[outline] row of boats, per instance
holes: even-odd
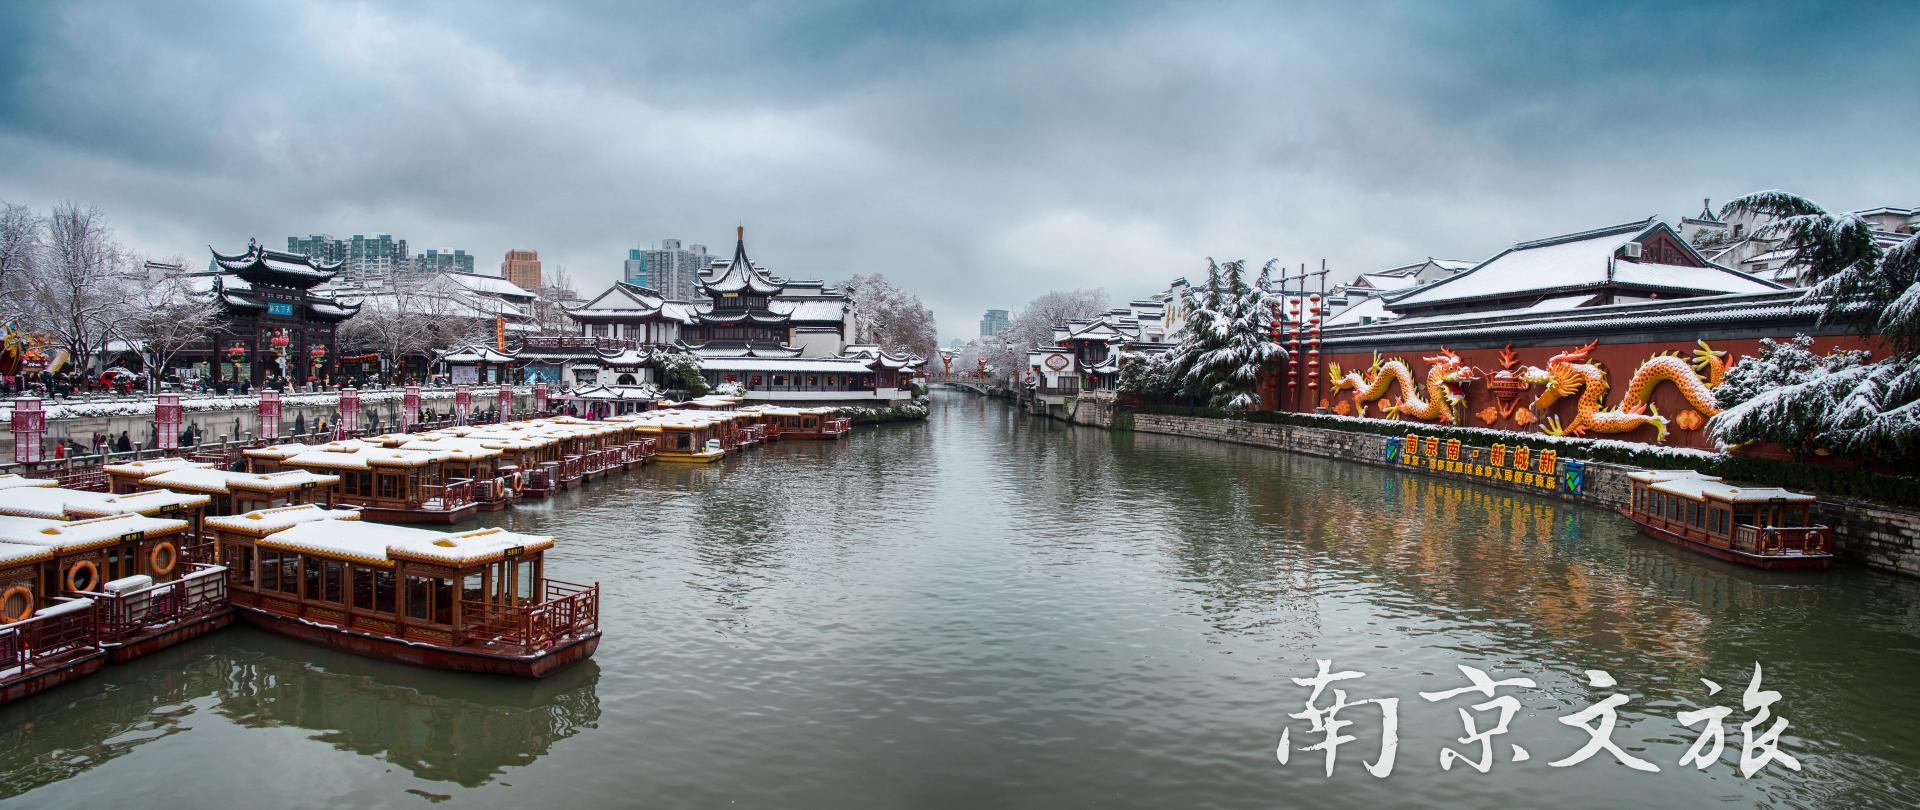
[[[0,474],[0,702],[11,701],[225,627],[238,618],[288,636],[358,654],[449,670],[542,677],[591,656],[599,643],[600,587],[547,578],[544,559],[556,538],[491,528],[451,532],[395,523],[453,523],[651,462],[710,463],[766,442],[784,439],[837,439],[850,434],[850,422],[827,408],[736,407],[738,400],[708,398],[680,407],[591,420],[561,416],[350,438],[319,444],[280,444],[103,465],[97,486],[61,486],[54,480]]]

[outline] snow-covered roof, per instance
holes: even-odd
[[[204,521],[206,525],[225,531],[236,532],[256,537],[280,531],[304,523],[323,520],[341,520],[356,521],[360,519],[360,513],[356,510],[344,509],[330,509],[314,504],[299,505],[256,510],[232,516],[208,516]]]
[[[746,291],[766,295],[774,294],[781,290],[781,285],[750,261],[744,247],[744,227],[739,229],[739,237],[733,259],[721,270],[710,277],[701,279],[701,287],[709,293],[722,293]]]
[[[527,553],[542,551],[554,545],[553,537],[519,534],[496,528],[453,533],[375,523],[358,523],[348,526],[333,520],[319,519],[301,523],[262,537],[257,543],[263,547],[309,553],[389,568],[396,558],[456,566],[476,565],[499,560],[516,548]]]
[[[471,344],[449,352],[439,359],[444,362],[455,363],[476,363],[484,361],[490,363],[508,363],[514,360],[513,356],[499,351],[491,346],[476,344]]]
[[[184,468],[211,468],[211,463],[197,462],[181,457],[163,457],[103,465],[104,473],[142,478]]]
[[[10,567],[39,562],[53,557],[55,553],[54,549],[44,546],[6,542],[0,542],[0,566]],[[30,518],[0,518],[0,520],[35,520]],[[44,521],[48,523],[56,523],[56,521]]]
[[[1817,500],[1815,496],[1773,487],[1745,487],[1709,477],[1682,477],[1650,484],[1649,489],[1690,499],[1712,499],[1738,503],[1762,503],[1778,501],[1792,503],[1811,503]]]
[[[22,520],[15,518],[0,518],[0,541],[51,548],[63,554],[113,545],[130,535],[141,537],[157,537],[184,532],[188,527],[187,521],[130,514],[73,521]]]
[[[488,295],[519,299],[530,300],[537,298],[536,294],[518,286],[502,277],[487,275],[456,272],[447,272],[442,275],[452,282],[472,291]]]
[[[144,478],[142,485],[213,494],[228,494],[235,490],[262,492],[285,492],[320,486],[332,486],[339,482],[339,476],[315,473],[307,470],[289,470],[270,473],[255,473],[237,472],[207,468],[184,468]]]
[[[808,296],[800,298],[782,297],[772,299],[768,306],[772,311],[785,315],[792,321],[827,323],[841,323],[845,318],[847,301],[839,297],[817,296]]]
[[[29,478],[15,474],[0,474],[0,490],[6,490],[21,487],[44,488],[57,486],[57,481],[50,479]]]
[[[1347,308],[1325,320],[1323,326],[1327,327],[1374,322],[1389,320],[1396,317],[1386,311],[1382,298],[1368,298],[1353,306]]]
[[[1388,309],[1399,310],[1445,304],[1516,297],[1571,289],[1628,286],[1699,293],[1741,293],[1780,289],[1779,285],[1717,265],[1690,267],[1637,262],[1616,256],[1628,242],[1644,242],[1658,232],[1672,232],[1665,224],[1652,218],[1579,233],[1520,243],[1470,270],[1389,298]],[[1673,239],[1691,252],[1683,240]]]
[[[0,491],[0,515],[56,519],[67,517],[66,507],[69,503],[101,500],[107,493],[82,491],[58,487],[20,487]]]
[[[500,560],[509,554],[543,551],[553,546],[555,541],[551,536],[521,534],[498,528],[487,528],[455,533],[426,532],[438,537],[429,538],[424,535],[389,544],[388,552],[390,557],[458,567],[483,564]]]
[[[65,507],[66,514],[76,517],[88,517],[121,514],[138,514],[151,515],[167,513],[183,509],[205,508],[212,500],[205,494],[179,492],[168,490],[148,490],[139,492],[105,495],[96,499],[84,499],[70,500]]]
[[[1653,483],[1688,478],[1697,478],[1711,480],[1720,480],[1718,476],[1707,475],[1696,470],[1678,469],[1648,469],[1631,472],[1626,475],[1629,479],[1643,483]]]
[[[702,369],[717,371],[753,371],[799,373],[868,373],[872,370],[869,366],[870,361],[834,358],[733,358],[717,357],[702,359]]]

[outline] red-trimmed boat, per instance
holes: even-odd
[[[1751,487],[1732,484],[1715,477],[1685,470],[1644,470],[1628,474],[1632,484],[1632,498],[1623,513],[1640,526],[1646,534],[1714,557],[1764,569],[1823,569],[1832,565],[1831,527],[1810,522],[1810,513],[1816,497],[1772,487]]]
[[[555,539],[492,528],[453,533],[358,522],[353,514],[304,505],[208,519],[209,529],[218,535],[222,559],[231,571],[232,602],[248,622],[279,633],[352,653],[433,668],[541,678],[591,656],[599,644],[599,587],[544,579],[544,553]]]

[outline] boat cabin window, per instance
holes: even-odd
[[[1755,519],[1755,511],[1750,507],[1737,508],[1734,513],[1734,523],[1737,525],[1757,525]]]
[[[398,499],[402,497],[401,475],[383,473],[376,476],[377,490],[377,497],[384,499]]]
[[[394,576],[392,572],[378,569],[356,567],[353,571],[353,608],[389,614],[394,613],[395,593]]]
[[[1807,510],[1805,506],[1784,505],[1778,507],[1776,520],[1773,525],[1784,527],[1798,527],[1808,525],[1807,516]]]
[[[407,576],[406,613],[408,618],[440,624],[452,624],[453,587],[450,580],[436,577]]]
[[[119,544],[105,548],[105,565],[103,569],[103,581],[108,581],[133,575],[138,572],[130,569],[137,558],[135,551]]]
[[[259,549],[259,589],[264,590],[278,590],[278,564],[280,553],[272,549]]]
[[[676,450],[692,450],[692,438],[691,434],[682,432],[673,433],[672,448]]]
[[[255,580],[253,564],[254,560],[254,547],[234,544],[228,547],[228,562],[234,575],[236,584],[251,587],[255,584]]]
[[[337,604],[342,603],[342,580],[344,564],[339,561],[312,557],[305,557],[304,562],[306,577],[305,598]]]
[[[346,495],[351,496],[366,497],[372,495],[371,474],[363,472],[351,472],[343,471],[342,480],[342,492]]]

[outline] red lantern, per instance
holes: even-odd
[[[178,448],[178,433],[182,418],[182,406],[179,394],[159,394],[157,400],[156,409],[157,447],[163,450],[173,450]]]
[[[282,404],[280,392],[268,390],[260,392],[258,408],[260,427],[259,436],[265,440],[277,440],[281,434]]]
[[[417,420],[421,404],[421,388],[416,385],[410,385],[405,387],[403,395],[403,405],[401,415],[401,431],[406,432],[412,429]]]
[[[284,329],[277,329],[273,331],[269,341],[270,345],[276,349],[283,349],[289,346],[291,342],[290,338]]]
[[[23,397],[15,399],[12,420],[12,429],[14,437],[16,463],[36,463],[42,461],[41,442],[45,429],[45,415],[42,401],[35,397]]]
[[[361,411],[361,400],[360,395],[356,388],[348,387],[343,390],[340,396],[339,406],[341,419],[340,423],[342,430],[350,433],[358,430]]]

